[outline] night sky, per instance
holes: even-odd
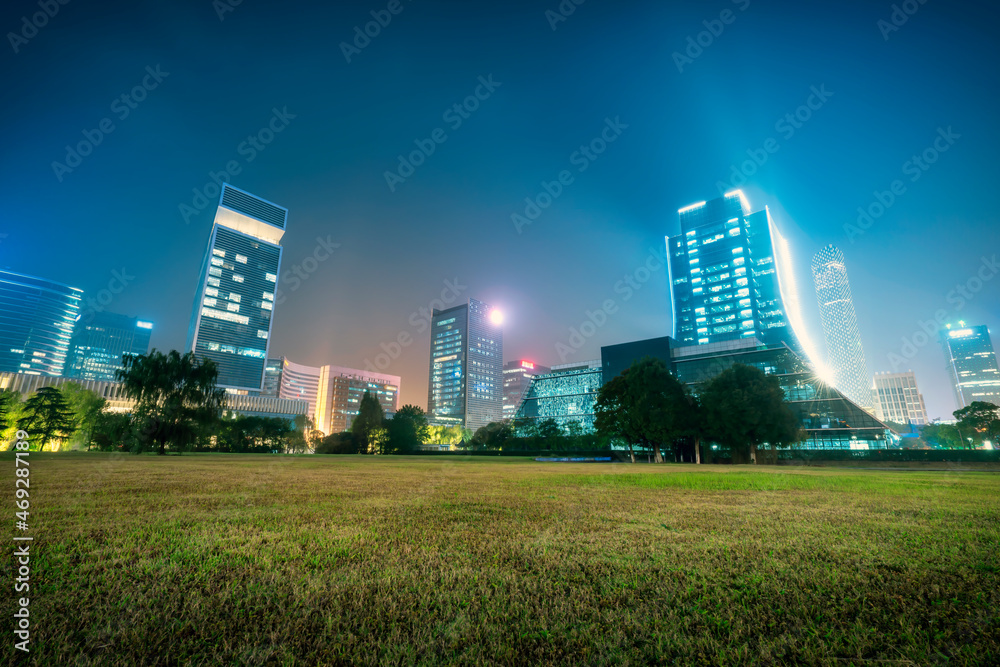
[[[230,183],[289,208],[282,273],[298,265],[306,280],[282,281],[270,352],[303,363],[363,367],[404,332],[415,340],[382,370],[402,376],[402,401],[426,406],[429,337],[418,313],[457,281],[462,301],[472,296],[505,310],[505,356],[553,364],[598,358],[601,346],[671,333],[666,271],[639,272],[638,289],[621,287],[677,229],[677,208],[712,197],[746,164],[744,190],[755,210],[768,204],[797,261],[799,287],[811,336],[822,341],[809,266],[813,253],[829,242],[844,250],[871,370],[914,369],[931,417],[949,417],[955,405],[937,342],[905,346],[937,312],[1000,332],[996,187],[1000,176],[997,114],[1000,50],[995,2],[910,1],[892,24],[893,3],[754,0],[676,3],[587,0],[564,18],[557,0],[538,2],[292,2],[70,2],[26,29],[40,5],[21,0],[4,3],[0,173],[0,266],[69,283],[95,298],[119,272],[127,282],[106,308],[155,322],[153,345],[163,350],[183,347],[217,193],[207,206],[194,194],[232,164],[240,170]],[[607,298],[617,309],[580,350],[556,350]],[[565,170],[567,185],[531,224],[516,228],[512,218]],[[897,179],[895,200],[863,230],[855,221]],[[431,138],[435,150],[401,182],[398,161]],[[352,43],[373,13],[392,20],[359,49]],[[614,139],[600,155],[576,153],[603,133]],[[971,280],[967,299],[951,291]],[[927,150],[934,164],[911,162]],[[85,157],[66,156],[81,141]],[[454,111],[467,97],[474,111]]]

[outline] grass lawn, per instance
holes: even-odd
[[[1000,664],[1000,473],[910,472],[827,469],[543,463],[520,460],[467,460],[436,458],[215,455],[172,457],[32,453],[31,459],[31,654],[16,652],[8,630],[0,660],[42,665],[107,664],[573,664],[779,664],[858,665]],[[0,455],[5,505],[13,521],[13,456]],[[0,609],[10,628],[15,595],[7,583]],[[4,582],[13,581],[13,557],[2,559]]]

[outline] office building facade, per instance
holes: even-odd
[[[865,357],[843,254],[836,246],[827,245],[813,257],[812,270],[827,350],[827,368],[832,384],[863,409],[874,413],[875,401],[871,388],[871,377]]]
[[[515,422],[518,435],[526,435],[533,425],[552,418],[567,434],[571,423],[578,423],[583,433],[594,432],[594,408],[600,388],[603,384],[602,361],[596,360],[585,362],[553,366],[549,373],[533,377],[530,387],[516,414]]]
[[[503,392],[504,396],[502,418],[505,420],[514,418],[530,386],[532,378],[549,373],[549,368],[528,360],[516,360],[505,363],[503,367]]]
[[[491,422],[500,421],[503,413],[503,368],[502,315],[489,305],[471,298],[468,303],[443,310],[434,309],[432,313],[428,405],[428,421],[437,425],[457,425],[474,430]]]
[[[743,193],[737,190],[716,199],[691,205],[679,210],[680,233],[667,238],[668,263],[674,338],[678,345],[701,345],[733,340],[757,339],[768,345],[784,344],[813,358],[814,350],[796,333],[802,331],[800,309],[787,244],[773,223],[768,208],[753,213]]]
[[[948,371],[959,408],[963,408],[976,401],[988,402],[1000,406],[1000,371],[988,326],[966,326],[965,321],[953,325],[949,325],[941,332],[941,341],[944,349]]]
[[[102,312],[87,316],[81,316],[76,323],[70,345],[69,357],[64,372],[65,377],[85,380],[114,381],[118,370],[124,368],[124,357],[144,355],[148,353],[153,326],[150,322],[114,313]]]
[[[263,385],[259,395],[269,397],[278,397],[280,393],[282,373],[284,364],[284,357],[278,357],[276,358],[270,358],[266,360]]]
[[[31,375],[60,376],[64,373],[75,323],[79,315],[83,291],[54,281],[0,269],[0,372],[21,373]]]
[[[262,387],[272,328],[274,303],[282,252],[280,241],[287,223],[286,209],[224,183],[201,272],[189,331],[187,349],[201,359],[211,359],[218,367],[218,385],[223,388],[259,392]]]
[[[315,416],[315,427],[326,435],[348,431],[357,415],[362,397],[367,391],[378,400],[387,417],[391,416],[397,411],[401,377],[355,369],[328,365],[320,367]]]
[[[902,373],[879,373],[874,376],[874,391],[877,409],[876,416],[881,420],[885,420],[900,424],[911,424],[915,426],[923,426],[929,423],[923,397],[918,390],[915,375],[912,371]]]

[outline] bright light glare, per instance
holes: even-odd
[[[490,320],[493,324],[498,326],[502,324],[504,320],[504,314],[499,310],[495,309],[490,312]]]

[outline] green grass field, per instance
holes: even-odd
[[[744,664],[887,665],[1000,664],[1000,475],[993,473],[539,463],[521,460],[370,457],[191,455],[180,457],[31,454],[32,653],[15,652],[8,632],[0,657],[38,665],[243,664]],[[9,453],[0,457],[5,504],[13,521],[13,461]],[[0,607],[10,625],[15,595],[8,586]],[[13,580],[13,558],[4,558],[4,582]]]

